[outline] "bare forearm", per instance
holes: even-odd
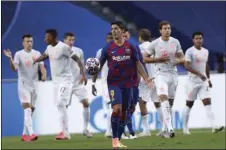
[[[16,65],[14,63],[12,58],[9,58],[9,60],[10,66],[13,71],[16,71],[17,69]]]
[[[144,62],[147,63],[161,63],[166,61],[164,60],[163,60],[160,58],[154,58],[148,57],[144,57]]]
[[[86,74],[84,72],[84,67],[81,61],[77,56],[78,55],[73,55],[71,58],[78,63],[78,65],[80,69],[80,74],[82,75]]]
[[[208,80],[210,77],[209,70],[209,66],[210,65],[206,64],[206,73]]]
[[[139,60],[136,64],[137,68],[137,69],[139,73],[142,77],[143,79],[147,79],[148,77],[148,75],[145,70],[143,66]]]
[[[48,59],[48,54],[47,56],[44,52],[44,54],[39,57],[39,58],[34,61],[34,63],[43,61],[47,59]]]
[[[192,65],[185,64],[185,67],[187,70],[188,71],[199,76],[200,75],[202,74],[198,71],[194,70],[191,66]]]
[[[45,76],[46,78],[47,73],[46,75],[46,70],[43,64],[41,67],[40,65],[40,69],[42,76]]]

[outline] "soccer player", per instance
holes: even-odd
[[[171,32],[171,27],[169,22],[167,21],[161,21],[159,27],[161,36],[157,39],[151,42],[146,51],[144,54],[145,61],[148,63],[154,63],[156,64],[156,68],[155,83],[158,96],[161,103],[163,114],[163,119],[169,132],[170,133],[164,134],[165,136],[163,137],[167,137],[168,134],[171,138],[175,136],[175,133],[172,125],[171,114],[171,108],[173,104],[173,100],[175,96],[177,86],[178,82],[178,78],[176,65],[185,63],[184,62],[184,57],[183,52],[181,48],[180,42],[176,39],[170,36]],[[166,129],[163,128],[162,130],[166,133]],[[154,56],[155,57],[150,57],[150,56]]]
[[[137,48],[132,45],[127,41],[124,40],[123,35],[123,30],[124,28],[122,22],[115,22],[111,24],[111,30],[113,37],[113,41],[108,44],[102,51],[101,58],[100,57],[101,69],[107,59],[109,69],[107,79],[108,88],[113,110],[111,120],[113,136],[112,140],[112,144],[113,148],[127,147],[120,142],[121,136],[124,131],[127,110],[128,110],[131,98],[131,94],[133,90],[133,86],[137,83],[137,70],[144,79],[146,83],[150,85],[151,81],[145,71],[138,57],[138,52]],[[93,76],[93,84],[96,82],[97,74]]]
[[[21,136],[22,141],[27,141],[25,142],[36,140],[38,139],[38,135],[34,134],[33,127],[32,114],[35,108],[35,104],[37,97],[37,91],[38,73],[39,66],[42,74],[41,80],[44,81],[46,80],[46,71],[44,67],[44,63],[42,62],[39,63],[33,66],[32,63],[33,65],[34,60],[41,56],[40,52],[33,49],[33,39],[32,35],[28,34],[24,34],[22,38],[22,43],[24,48],[21,50],[16,52],[13,60],[11,51],[8,49],[4,50],[4,53],[9,59],[10,66],[13,71],[18,71],[18,93],[21,104],[24,110],[24,127],[22,137]]]
[[[74,61],[71,57],[70,65],[73,77],[73,82],[72,93],[73,94],[76,96],[83,105],[83,116],[84,120],[83,127],[83,135],[89,138],[93,137],[92,136],[92,133],[89,132],[87,128],[88,127],[90,111],[89,110],[88,94],[86,89],[84,85],[79,83],[81,76],[79,72],[80,69],[77,63],[74,63]],[[64,34],[64,43],[65,43],[72,49],[73,53],[77,55],[84,66],[84,57],[82,49],[81,49],[77,47],[73,46],[75,41],[75,37],[73,33],[69,32],[68,32]],[[71,102],[72,94],[71,96],[68,106],[72,103]],[[85,84],[86,86],[86,83]]]
[[[201,32],[194,32],[192,36],[193,41],[194,45],[187,50],[185,54],[185,68],[189,71],[186,86],[186,105],[183,112],[184,124],[183,129],[183,133],[186,134],[190,134],[188,127],[188,122],[190,114],[190,112],[195,100],[197,99],[197,96],[199,96],[203,103],[205,107],[206,111],[206,113],[211,123],[212,127],[212,132],[215,133],[219,132],[219,131],[223,130],[224,126],[216,126],[215,122],[215,118],[211,108],[210,88],[212,88],[212,84],[210,79],[208,61],[209,52],[206,48],[202,47],[203,41],[203,33]]]
[[[69,46],[62,42],[57,40],[57,31],[54,29],[48,29],[45,33],[45,40],[47,44],[48,45],[46,50],[43,55],[38,58],[34,63],[42,61],[48,58],[49,58],[50,62],[50,66],[52,79],[54,86],[54,96],[55,96],[54,100],[60,115],[60,119],[59,117],[60,122],[61,132],[57,135],[56,139],[59,140],[63,140],[70,139],[70,135],[68,131],[68,119],[67,110],[66,106],[68,105],[71,95],[71,93],[73,78],[70,66],[71,57],[75,62],[77,62],[80,69],[80,73],[81,77],[80,80],[80,84],[87,81],[86,80],[83,64],[82,63],[80,59],[77,55],[73,53],[72,49]]]
[[[101,73],[101,82],[103,87],[102,88],[102,93],[104,100],[104,105],[106,105],[107,111],[107,128],[105,133],[105,137],[111,138],[112,137],[111,124],[111,116],[112,110],[109,105],[110,105],[110,100],[108,92],[107,82],[107,78],[108,70],[107,62],[106,61],[102,68]],[[110,31],[106,36],[106,43],[110,43],[112,40],[113,39],[112,34]],[[101,55],[103,49],[102,48],[98,50],[96,54],[96,58],[100,59]],[[96,96],[96,93],[93,93],[94,96]],[[92,86],[92,88],[95,88],[95,86]],[[95,91],[97,90],[92,90]]]
[[[130,38],[130,33],[128,29],[126,28],[125,27],[123,34],[123,36],[125,40],[129,40]]]

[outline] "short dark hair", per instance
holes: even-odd
[[[195,32],[192,34],[192,38],[193,40],[196,35],[201,35],[203,38],[203,33],[201,32]]]
[[[112,21],[111,26],[113,25],[117,25],[121,30],[125,30],[125,27],[121,21],[115,21],[117,22],[113,22]]]
[[[139,36],[140,36],[142,40],[147,41],[151,41],[151,32],[147,29],[141,29],[139,32]]]
[[[24,38],[29,38],[34,37],[30,34],[25,34],[22,36],[22,40],[23,42]]]
[[[128,28],[124,27],[124,32],[129,32]]]
[[[75,36],[74,33],[70,32],[66,32],[64,35],[64,39],[68,38],[66,37],[71,37]]]
[[[159,23],[159,28],[161,31],[162,27],[162,26],[166,25],[170,25],[170,23],[168,21],[164,20]]]
[[[112,35],[112,33],[110,32],[108,32],[106,36],[110,35],[111,37]]]
[[[55,38],[59,35],[58,34],[56,29],[47,29],[45,33],[47,33],[51,35],[53,35],[51,36]]]

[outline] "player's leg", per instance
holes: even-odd
[[[37,98],[37,94],[35,90],[32,92],[31,93],[31,107],[32,115],[33,115],[35,108],[35,106]],[[32,142],[33,140],[37,140],[38,138],[39,137],[35,134],[34,133],[31,137]]]
[[[142,121],[143,132],[139,133],[138,136],[139,137],[148,136],[152,135],[150,133],[149,120],[149,116],[148,111],[146,106],[147,102],[150,98],[150,90],[142,81],[139,87],[139,98],[140,96],[139,105],[141,113],[141,117]]]
[[[110,100],[111,98],[112,110],[111,120],[112,134],[112,147],[114,148],[118,148],[120,147],[119,140],[119,120],[122,109],[122,92],[120,88],[115,86],[108,86],[109,94]]]
[[[211,123],[212,127],[212,131],[213,133],[217,133],[223,130],[224,128],[224,126],[220,126],[216,125],[214,113],[212,111],[211,105],[210,90],[207,84],[203,84],[205,85],[201,85],[203,86],[199,89],[198,94],[203,103],[204,104],[207,116]]]
[[[125,126],[126,124],[127,112],[129,108],[131,102],[131,98],[133,97],[131,97],[133,90],[133,88],[121,88],[122,92],[122,110],[120,115],[119,124],[119,129],[118,133],[119,141],[121,140],[121,137],[124,132]],[[120,141],[120,147],[128,147],[124,145],[123,145]]]
[[[175,136],[174,130],[172,125],[172,121],[170,111],[171,110],[170,107],[168,95],[169,86],[168,85],[170,78],[169,80],[169,76],[165,75],[157,75],[156,78],[156,86],[157,94],[159,95],[159,99],[161,102],[161,104],[163,112],[163,118],[166,124],[167,128],[169,131],[169,135],[171,138]]]
[[[183,133],[186,134],[190,134],[189,127],[188,129],[188,124],[191,108],[193,107],[194,101],[195,100],[197,99],[198,88],[199,88],[197,84],[189,80],[188,80],[186,84],[185,85],[186,102],[185,109],[184,107],[183,114]]]
[[[68,130],[68,120],[67,107],[69,100],[71,97],[71,91],[72,89],[70,84],[57,84],[59,85],[55,85],[54,92],[55,97],[55,101],[59,114],[60,114],[59,119],[60,123],[61,131],[57,136],[56,139],[59,140],[64,140],[69,139],[71,138],[69,133]]]
[[[139,91],[138,86],[134,87],[133,88],[132,97],[131,102],[129,108],[129,110],[127,112],[127,127],[129,131],[130,135],[130,139],[135,139],[137,138],[134,131],[132,122],[132,118],[133,114],[135,111],[136,105],[139,100]]]
[[[80,85],[76,87],[76,90],[74,90],[74,93],[82,104],[83,106],[83,122],[84,120],[83,125],[83,135],[89,137],[87,138],[91,138],[92,137],[92,133],[91,132],[90,133],[88,129],[88,125],[90,118],[90,111],[88,97],[87,98],[88,94],[88,92],[87,91],[83,85]]]

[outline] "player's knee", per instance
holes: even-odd
[[[30,108],[32,107],[30,103],[22,103],[22,107],[25,109]]]
[[[127,118],[127,112],[126,111],[122,111],[122,113],[120,115],[120,120],[126,120]]]
[[[166,95],[160,95],[159,98],[162,102],[164,101],[168,101],[168,96]]]
[[[121,112],[122,111],[120,106],[118,105],[114,105],[113,108],[112,108],[114,113],[120,114]]]
[[[205,98],[207,99],[203,99],[202,101],[205,106],[207,105],[211,105],[211,99],[209,98]]]
[[[135,109],[135,105],[131,105],[129,109],[130,113],[134,113]]]
[[[83,107],[85,108],[89,107],[89,104],[88,99],[86,99],[82,101]]]
[[[194,103],[194,101],[186,101],[186,106],[190,108],[192,108]]]
[[[31,107],[32,113],[35,111],[35,107],[33,106]]]
[[[159,102],[154,102],[154,104],[155,108],[159,108],[161,105],[161,103]]]

